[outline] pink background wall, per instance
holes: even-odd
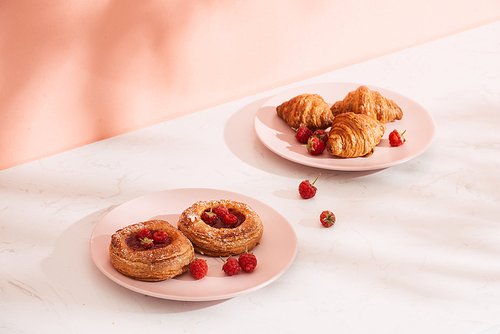
[[[307,0],[234,0],[230,1],[214,0],[136,0],[80,1],[58,0],[1,0],[0,5],[0,169],[7,168],[233,100],[465,30],[500,19],[500,0],[381,0],[377,1]]]

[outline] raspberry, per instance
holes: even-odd
[[[336,217],[335,216],[331,211],[325,210],[320,215],[320,221],[324,227],[330,227],[334,225],[336,221]]]
[[[140,242],[142,247],[148,249],[152,247],[153,245],[153,239],[147,238],[142,238]]]
[[[403,145],[406,141],[406,140],[403,135],[406,131],[406,130],[401,133],[399,131],[395,130],[393,130],[389,135],[389,142],[391,146],[395,147]]]
[[[201,219],[208,225],[213,225],[217,222],[218,218],[218,217],[212,210],[212,208],[211,207],[210,211],[206,211],[202,213]]]
[[[229,257],[226,261],[221,257],[222,261],[223,259],[224,264],[222,268],[227,275],[232,276],[238,274],[239,270],[240,272],[240,267],[238,262],[235,258],[231,257]]]
[[[238,223],[238,219],[235,215],[231,214],[226,214],[223,218],[223,222],[228,225],[230,226],[234,226]]]
[[[257,259],[253,253],[249,253],[247,252],[240,255],[238,261],[240,266],[243,271],[248,272],[253,272],[257,264]]]
[[[225,215],[229,214],[229,209],[221,204],[213,209],[213,211],[219,218],[223,218]]]
[[[208,269],[208,265],[206,261],[206,260],[196,258],[196,259],[189,264],[189,270],[192,276],[198,280],[201,279],[207,275]]]
[[[307,199],[314,197],[316,193],[317,189],[314,185],[315,183],[318,179],[320,175],[320,173],[313,182],[312,185],[309,180],[302,181],[299,185],[298,189],[299,193],[302,198]]]
[[[138,232],[136,236],[137,238],[137,239],[141,240],[145,238],[151,239],[152,238],[152,234],[151,233],[147,228],[144,228]]]
[[[303,144],[306,144],[313,133],[310,129],[303,125],[301,125],[296,131],[295,137],[297,140],[298,141]]]
[[[158,231],[154,233],[152,237],[153,237],[154,242],[166,242],[168,239],[168,234],[162,231]]]
[[[325,149],[325,144],[321,138],[312,136],[314,137],[310,137],[307,143],[306,147],[309,153],[313,155],[317,155],[322,153]]]
[[[326,144],[326,143],[328,139],[328,134],[325,130],[317,129],[312,135],[312,137],[316,137],[320,139]]]

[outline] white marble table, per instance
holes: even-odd
[[[229,333],[240,326],[253,333],[273,331],[292,333],[320,332],[359,333],[500,333],[500,295],[500,116],[500,21],[485,26],[283,87],[0,172],[0,333],[7,333],[68,333],[161,333]],[[89,250],[90,235],[101,218],[118,205],[141,195],[168,189],[201,187],[234,191],[270,204],[290,222],[298,235],[298,251],[295,261],[286,273],[262,289],[227,300],[196,302],[174,301],[145,296],[122,287],[105,277],[92,262]],[[409,162],[382,170],[363,172],[322,170],[293,163],[272,153],[256,137],[251,123],[257,109],[267,98],[293,87],[320,82],[357,82],[386,88],[408,96],[427,108],[436,121],[437,131],[432,145],[426,152]],[[317,197],[307,201],[299,198],[296,190],[300,181],[314,178],[319,172],[322,176]],[[317,215],[323,208],[335,211],[338,221],[334,228],[324,229],[318,224]]]

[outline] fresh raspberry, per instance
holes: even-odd
[[[404,139],[404,134],[406,131],[406,130],[401,133],[397,130],[393,130],[389,135],[389,142],[391,146],[395,147],[403,145],[406,141],[405,137]]]
[[[320,173],[313,182],[312,185],[309,180],[302,181],[299,185],[298,189],[299,193],[302,198],[307,199],[314,197],[316,193],[317,189],[314,185],[315,183],[318,179],[320,175]]]
[[[206,261],[206,260],[201,259],[197,258],[189,264],[189,270],[192,276],[198,280],[201,279],[207,275],[208,269],[208,265]]]
[[[229,214],[229,209],[221,204],[213,209],[213,211],[219,218],[223,218],[225,215]]]
[[[221,257],[222,261],[223,259],[224,264],[222,268],[227,275],[232,276],[238,274],[239,270],[240,272],[240,267],[238,261],[235,259],[237,258],[229,257],[226,261]]]
[[[154,242],[166,242],[168,239],[168,234],[166,232],[160,231],[158,231],[154,233],[152,237],[153,237]]]
[[[212,210],[212,208],[211,207],[210,211],[206,211],[202,213],[201,219],[208,225],[213,225],[217,222],[218,218],[218,217]]]
[[[138,232],[136,236],[137,238],[137,239],[141,240],[145,238],[151,239],[152,238],[152,234],[151,233],[147,228],[144,228]]]
[[[223,222],[228,225],[230,226],[234,226],[238,223],[238,219],[235,215],[231,214],[228,214],[223,217]]]
[[[257,260],[256,256],[252,253],[247,252],[240,255],[238,261],[240,266],[243,271],[248,272],[253,272],[257,264]]]
[[[295,137],[297,140],[298,141],[303,144],[306,144],[313,133],[309,128],[303,125],[301,125],[296,131]]]
[[[331,211],[325,210],[320,215],[320,221],[324,227],[328,228],[334,225],[336,221],[336,217],[335,216]]]
[[[325,143],[320,138],[316,137],[312,136],[314,137],[310,137],[307,143],[306,147],[309,153],[313,155],[317,155],[322,153],[325,149]]]
[[[147,238],[142,238],[140,242],[142,247],[148,249],[152,247],[154,243],[153,244],[153,239]]]
[[[312,134],[312,137],[316,137],[320,139],[326,144],[326,143],[328,139],[328,134],[325,130],[319,129]]]

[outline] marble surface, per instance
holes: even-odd
[[[0,333],[56,332],[85,333],[112,332],[231,333],[237,328],[244,328],[243,332],[279,332],[294,333],[331,331],[341,333],[500,333],[500,269],[498,260],[500,252],[500,178],[497,171],[500,166],[500,21],[465,32],[256,95],[0,172]],[[91,261],[89,239],[96,224],[116,206],[142,195],[168,189],[201,187],[234,191],[270,204],[290,222],[298,235],[298,251],[294,262],[286,273],[271,284],[259,290],[227,300],[197,302],[171,301],[142,295],[119,286],[104,276]],[[375,85],[399,92],[423,105],[435,118],[437,129],[433,143],[425,153],[406,163],[382,170],[355,172],[330,171],[299,165],[277,156],[264,147],[255,135],[252,124],[256,109],[270,97],[293,87],[320,82],[353,82]],[[314,179],[320,172],[319,191],[313,200],[301,200],[296,187],[303,179]],[[319,226],[318,215],[324,209],[334,210],[338,221],[334,228],[326,229]]]

